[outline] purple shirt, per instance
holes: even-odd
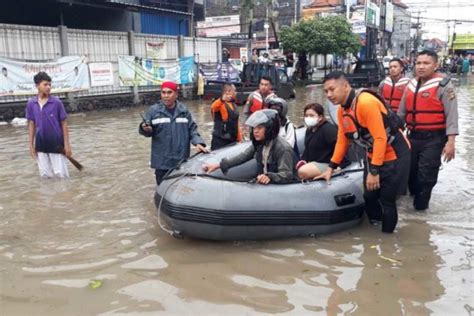
[[[44,104],[43,108],[40,107],[37,95],[28,101],[26,109],[26,118],[30,121],[34,121],[36,130],[35,135],[35,148],[37,152],[52,153],[60,153],[64,145],[64,139],[61,124],[62,121],[66,120],[67,116],[62,101],[58,98],[53,96],[49,96],[48,101]]]

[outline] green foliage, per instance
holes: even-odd
[[[333,54],[342,56],[349,52],[355,54],[360,50],[361,46],[359,41],[356,35],[352,33],[351,26],[343,16],[330,16],[328,17],[309,20],[303,20],[291,27],[285,27],[280,32],[280,39],[284,48],[298,53],[323,54]]]

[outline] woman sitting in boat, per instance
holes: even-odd
[[[248,119],[245,124],[250,127],[250,135],[252,142],[252,146],[248,147],[244,152],[234,157],[222,159],[220,163],[205,164],[203,168],[205,172],[210,173],[220,168],[225,173],[231,168],[242,164],[254,158],[257,160],[258,170],[258,175],[255,181],[260,184],[279,183],[292,183],[295,179],[295,171],[294,167],[296,162],[292,147],[283,138],[279,137],[280,123],[277,110],[265,109],[253,113]]]
[[[307,127],[305,138],[305,149],[300,161],[297,163],[296,168],[297,169],[299,178],[303,180],[310,180],[319,175],[327,169],[334,150],[337,139],[337,127],[326,120],[323,106],[317,103],[307,104],[304,110],[304,120]]]

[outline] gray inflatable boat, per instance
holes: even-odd
[[[177,236],[186,236],[194,238],[217,240],[257,240],[309,236],[334,232],[350,228],[360,223],[364,210],[364,204],[362,183],[363,173],[360,163],[354,162],[332,178],[330,186],[324,181],[297,182],[290,184],[277,184],[261,185],[252,182],[257,174],[256,160],[252,160],[240,166],[231,169],[224,175],[220,170],[208,175],[202,171],[203,164],[218,162],[225,157],[236,155],[249,146],[251,142],[245,142],[214,151],[209,154],[200,154],[181,163],[178,168],[169,173],[157,189],[155,200],[160,218],[164,220],[167,228]],[[297,130],[297,137],[300,150],[304,149],[304,128]]]

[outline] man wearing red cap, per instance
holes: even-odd
[[[168,81],[162,84],[161,89],[161,100],[156,104],[152,105],[144,116],[144,120],[139,127],[139,134],[152,138],[151,163],[151,168],[155,168],[155,173],[156,181],[158,185],[162,182],[163,178],[167,171],[176,167],[179,161],[189,157],[190,153],[190,143],[196,146],[196,149],[201,152],[207,152],[206,146],[204,141],[198,133],[198,126],[194,121],[191,114],[183,103],[177,101],[178,91],[176,83]]]

